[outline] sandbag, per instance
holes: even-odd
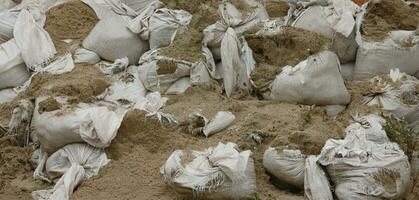
[[[26,66],[22,58],[20,49],[18,47],[14,39],[13,39],[1,44],[0,45],[0,89],[15,87],[20,85],[26,82],[30,76],[30,72],[26,68]]]
[[[331,190],[329,182],[326,174],[321,167],[317,164],[317,160],[316,156],[311,155],[306,158],[305,162],[304,179],[304,191],[305,197],[309,200],[334,200]]]
[[[168,183],[179,195],[193,197],[199,199],[241,199],[250,198],[256,191],[256,179],[253,159],[250,157],[251,153],[249,150],[240,152],[236,150],[237,146],[233,143],[226,143],[228,144],[219,143],[216,147],[207,149],[203,151],[193,151],[175,150],[172,154],[161,168],[160,172]]]
[[[177,33],[177,32],[181,32],[185,30],[192,19],[192,15],[185,11],[181,10],[173,10],[165,8],[157,9],[151,17],[150,16],[149,22],[150,36],[149,41],[151,49],[155,49],[167,46],[172,43]]]
[[[17,14],[9,11],[7,10],[0,11],[0,44],[1,44],[13,38],[13,29],[17,18]]]
[[[83,48],[80,48],[75,51],[73,56],[75,64],[76,63],[80,63],[95,64],[99,62],[100,60],[100,59],[99,55],[94,52]]]
[[[336,185],[335,192],[338,199],[343,200],[357,199],[361,200],[374,199],[402,199],[408,189],[410,182],[410,174],[411,170],[408,158],[396,143],[390,142],[382,126],[386,120],[376,115],[367,115],[369,116],[358,117],[357,122],[350,125],[346,128],[346,136],[344,140],[328,140],[322,150],[319,159],[319,163],[326,167],[328,173],[332,181]]]
[[[304,180],[305,158],[306,156],[302,154],[299,150],[286,150],[286,149],[281,152],[276,149],[270,146],[265,152],[263,158],[263,165],[266,171],[277,180],[281,182],[285,183],[300,189],[304,189]]]
[[[359,80],[368,79],[381,74],[386,74],[390,72],[390,69],[399,68],[401,72],[404,72],[410,75],[415,75],[419,70],[419,48],[419,35],[415,34],[415,31],[404,31],[402,30],[390,32],[389,36],[382,42],[367,42],[363,34],[369,34],[361,31],[362,22],[365,15],[366,15],[366,10],[359,15],[357,19],[356,40],[359,46],[354,72],[354,80]],[[411,43],[410,45],[401,45]]]
[[[148,42],[144,41],[136,34],[135,34],[128,29],[125,21],[122,16],[111,12],[107,12],[107,13],[96,25],[83,42],[83,47],[96,53],[102,58],[111,61],[124,57],[128,57],[130,64],[134,64],[138,63],[140,56],[149,49]]]
[[[408,124],[408,127],[412,129],[417,133],[419,130],[419,94],[417,94],[416,88],[419,87],[419,80],[414,77],[407,74],[399,71],[399,69],[391,69],[390,74],[382,76],[377,76],[368,81],[374,85],[377,91],[373,91],[369,94],[364,97],[364,101],[366,105],[374,107],[379,107],[394,114],[397,118],[405,120]],[[383,77],[387,76],[389,81],[385,81]]]
[[[284,67],[282,71],[269,86],[269,90],[263,94],[264,98],[273,100],[310,105],[347,105],[350,101],[350,95],[345,86],[340,70],[340,65],[337,56],[333,52],[327,51],[323,51],[312,56],[293,67],[289,66]]]
[[[51,38],[47,32],[40,25],[36,23],[34,19],[27,9],[22,9],[17,18],[15,26],[13,32],[15,39],[16,43],[20,50],[24,61],[29,69],[33,70],[47,63],[51,59],[52,59],[56,52],[54,45]]]
[[[203,128],[203,134],[207,137],[220,131],[228,127],[235,119],[235,115],[230,112],[221,111],[217,113],[214,118],[210,120],[208,124],[206,124]]]
[[[1,89],[0,92],[0,104],[6,103],[12,101],[17,95],[17,93],[12,89]]]
[[[0,3],[0,12],[5,11],[3,10],[7,10],[15,6],[16,4],[11,0],[1,0]]]
[[[61,109],[48,112],[49,111],[40,111],[40,103],[47,98],[44,97],[37,97],[35,104],[36,104],[32,120],[31,127],[33,131],[32,135],[38,139],[41,145],[42,149],[48,153],[52,153],[64,146],[71,143],[84,142],[96,147],[107,147],[115,136],[121,124],[125,111],[121,110],[112,111],[112,107],[108,108],[109,105],[89,104],[80,103],[75,107],[61,105]]]
[[[350,21],[343,25],[339,24],[334,24],[327,19],[334,17],[336,11],[334,6],[325,7],[319,6],[312,6],[307,9],[299,15],[297,19],[293,22],[292,26],[315,32],[323,35],[332,40],[331,50],[337,54],[341,63],[345,63],[350,62],[355,60],[357,50],[358,46],[355,40],[355,21],[351,12],[347,17],[349,20],[352,19],[353,23]],[[339,30],[339,27],[348,27],[352,31],[344,30]]]
[[[32,192],[33,199],[38,200],[69,200],[74,189],[84,181],[94,176],[98,175],[100,169],[106,165],[109,161],[104,150],[96,148],[84,143],[76,143],[74,144],[70,144],[65,146],[50,156],[47,160],[45,166],[45,170],[51,180],[52,179],[56,183],[53,189],[47,190],[40,190]]]

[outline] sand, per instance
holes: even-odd
[[[365,37],[367,41],[372,41],[379,42],[384,40],[388,35],[390,31],[399,30],[416,30],[419,24],[419,7],[414,5],[408,6],[404,1],[400,0],[383,0],[381,3],[377,4],[370,3],[365,16],[362,27]]]
[[[287,3],[284,1],[266,0],[265,0],[261,2],[265,7],[267,12],[270,18],[284,17],[287,16],[289,8],[288,3]]]
[[[262,36],[250,35],[246,36],[246,39],[253,52],[253,55],[257,63],[256,69],[252,72],[251,77],[257,88],[263,88],[274,80],[277,74],[281,72],[282,67],[289,65],[293,66],[306,59],[310,56],[328,48],[330,44],[330,40],[316,33],[293,27],[285,27],[282,31],[275,35],[271,36]]]

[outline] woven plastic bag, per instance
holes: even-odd
[[[0,45],[0,89],[10,88],[18,86],[26,82],[30,76],[30,72],[28,71],[24,62],[22,58],[20,50],[13,39],[1,44]]]

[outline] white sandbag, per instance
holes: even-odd
[[[82,142],[86,142],[91,145],[97,147],[105,147],[109,146],[114,137],[115,137],[126,111],[120,110],[113,111],[105,105],[100,105],[79,103],[75,108],[70,106],[61,105],[61,109],[48,112],[44,112],[40,113],[39,107],[39,103],[46,99],[43,96],[36,99],[36,104],[31,125],[33,132],[32,134],[37,137],[41,145],[42,149],[48,153],[52,153],[64,146],[71,143]]]
[[[343,18],[346,18],[350,21],[341,25],[337,22],[342,18],[337,14],[334,6],[325,7],[319,6],[312,6],[307,9],[303,12],[300,15],[293,23],[292,26],[315,32],[323,35],[328,38],[332,39],[332,43],[331,50],[335,52],[338,56],[341,63],[345,63],[356,60],[355,59],[358,46],[355,40],[355,21],[353,15],[350,11],[344,13],[348,13],[349,12],[349,16]],[[341,27],[351,30],[341,30],[340,26]],[[352,3],[351,1],[347,1]]]
[[[13,38],[13,31],[15,23],[17,18],[17,14],[9,11],[7,10],[0,11],[0,43],[1,44]]]
[[[108,63],[110,62],[103,61],[97,64],[96,66],[100,68],[104,74],[109,75],[113,75],[117,74],[126,70],[129,65],[129,61],[127,57],[123,57],[123,58],[116,59],[113,63]]]
[[[214,118],[210,120],[210,121],[203,129],[203,134],[207,137],[208,137],[228,127],[235,119],[235,115],[230,112],[220,111],[219,113],[218,111]]]
[[[58,58],[47,66],[45,68],[41,69],[41,71],[56,75],[66,73],[71,72],[74,68],[75,67],[73,59],[70,53],[68,53]]]
[[[415,31],[392,31],[386,39],[382,42],[368,42],[364,37],[363,33],[361,33],[361,28],[363,19],[366,14],[366,10],[358,17],[357,21],[356,40],[359,46],[356,61],[354,73],[354,80],[368,79],[381,74],[386,74],[390,72],[390,69],[399,68],[401,72],[404,72],[410,75],[415,75],[419,70],[419,48],[419,35],[415,35]],[[406,47],[400,44],[412,44]]]
[[[350,101],[350,95],[345,86],[340,70],[340,65],[337,56],[333,52],[327,51],[323,51],[312,56],[293,67],[289,66],[284,67],[281,73],[277,75],[275,79],[270,86],[270,90],[262,95],[267,99],[276,100],[280,101],[310,105],[347,105]]]
[[[15,87],[20,85],[27,81],[30,76],[30,72],[28,71],[24,62],[23,61],[20,50],[16,44],[14,39],[13,39],[1,44],[0,45],[0,89]]]
[[[341,64],[341,73],[344,79],[347,80],[353,80],[353,73],[355,64],[354,62],[350,62],[350,63]]]
[[[112,11],[110,6],[104,1],[106,0],[81,0],[82,2],[86,4],[90,7],[91,7],[94,12],[95,12],[98,19],[102,19],[107,13],[107,12]]]
[[[321,167],[317,164],[317,160],[316,156],[311,155],[306,158],[305,162],[304,179],[304,191],[305,197],[309,200],[334,200],[331,190],[329,182],[326,174]]]
[[[267,172],[279,181],[296,187],[302,189],[304,188],[304,178],[305,160],[305,156],[298,150],[284,150],[281,152],[274,148],[270,147],[265,151],[263,158],[263,165]]]
[[[76,63],[80,63],[95,64],[99,62],[100,62],[101,59],[100,59],[99,55],[94,52],[83,48],[80,48],[76,50],[73,56],[75,64]]]
[[[143,8],[135,18],[125,18],[126,22],[127,22],[127,26],[131,31],[140,35],[141,39],[145,40],[149,40],[150,38],[150,18],[158,8],[160,8],[164,6],[164,4],[157,0],[147,0],[149,1],[147,5]],[[140,2],[141,4],[141,1],[137,1]]]
[[[390,83],[386,82],[379,76],[373,78],[369,81],[374,84],[377,88],[381,88],[381,90],[374,93],[368,94],[364,97],[364,101],[366,105],[374,107],[379,107],[394,114],[397,117],[404,120],[408,123],[408,127],[412,128],[415,132],[419,131],[419,97],[415,88],[419,86],[419,82],[416,78],[405,73],[399,71],[399,69],[391,69],[390,74],[386,75],[393,81]],[[404,98],[409,99],[409,103],[403,99]],[[401,84],[397,89],[396,84]]]
[[[165,164],[161,167],[160,172],[168,183],[179,195],[193,197],[199,199],[241,199],[250,198],[256,191],[256,179],[254,166],[250,150],[240,152],[236,150],[236,144],[230,143],[225,144],[220,143],[214,148],[210,148],[203,151],[188,151],[176,150],[168,159]],[[188,163],[182,160],[188,158]],[[192,162],[189,158],[193,158]]]
[[[16,4],[11,0],[0,0],[0,12],[1,12],[5,10],[7,10],[15,6]]]
[[[191,81],[190,77],[185,77],[183,78],[182,78],[173,83],[166,91],[165,94],[170,95],[176,95],[184,93],[191,85]]]
[[[17,93],[12,89],[1,89],[0,92],[0,104],[6,103],[12,101],[17,95]]]
[[[25,100],[20,100],[17,105],[13,108],[12,115],[12,116],[9,123],[8,128],[7,134],[24,134],[25,138],[23,144],[25,146],[29,144],[30,134],[30,123],[33,113],[34,109],[34,105],[32,101],[24,99]]]
[[[129,30],[125,21],[122,16],[116,14],[112,12],[108,12],[96,25],[87,37],[83,42],[83,47],[96,53],[102,58],[111,61],[124,57],[128,57],[130,64],[134,64],[138,63],[140,56],[149,49],[148,42],[142,40],[140,37]]]
[[[52,59],[56,52],[53,42],[48,33],[38,24],[35,21],[31,14],[24,8],[19,14],[13,32],[15,39],[17,45],[21,51],[22,57],[24,61],[29,69],[34,69],[39,67],[46,63],[51,59]]]
[[[81,143],[76,143],[67,145],[50,156],[46,162],[46,172],[51,179],[56,181],[54,188],[50,190],[40,190],[32,192],[32,197],[36,200],[69,200],[74,189],[84,181],[94,176],[98,175],[100,169],[106,165],[109,161],[104,151],[104,150],[92,147],[90,145]]]
[[[174,10],[163,8],[155,11],[153,15],[150,18],[149,23],[150,39],[149,41],[151,49],[155,49],[167,46],[172,43],[177,33],[185,30],[192,19],[192,15],[185,11],[181,10]]]
[[[328,173],[332,181],[336,185],[335,192],[338,199],[343,200],[347,200],[358,199],[362,200],[373,199],[402,199],[408,189],[410,182],[410,165],[407,157],[397,144],[390,142],[382,126],[386,120],[376,115],[369,115],[355,120],[359,121],[350,125],[346,128],[346,136],[344,140],[328,140],[323,148],[319,158],[319,163],[326,167]]]

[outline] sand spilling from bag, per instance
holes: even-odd
[[[372,41],[379,42],[384,40],[388,35],[391,31],[400,30],[410,30],[408,31],[416,30],[419,25],[419,6],[413,6],[411,7],[401,0],[384,0],[380,3],[375,4],[370,2],[368,6],[367,11],[364,18],[362,28],[363,28],[364,36],[367,41]]]
[[[276,75],[280,73],[283,67],[289,65],[293,66],[306,59],[310,56],[328,48],[330,44],[330,40],[320,34],[293,27],[284,27],[278,34],[270,36],[258,36],[252,35],[246,36],[246,39],[253,52],[253,55],[257,64],[255,70],[252,72],[251,77],[257,88],[264,87],[270,83],[271,81],[275,79]]]
[[[66,3],[61,4],[50,9],[46,14],[45,30],[49,33],[53,40],[55,46],[59,54],[62,54],[68,51],[73,51],[76,49],[68,49],[73,45],[78,47],[80,42],[87,36],[94,27],[98,21],[98,19],[94,11],[87,5],[79,1],[74,0]],[[62,41],[64,39],[70,39],[75,40],[69,44]]]

